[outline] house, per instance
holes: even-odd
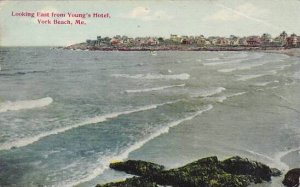
[[[154,45],[158,45],[159,43],[159,41],[153,38],[149,38],[147,41],[147,45],[154,46]]]
[[[261,40],[259,36],[251,36],[247,38],[247,45],[253,47],[259,47],[261,44],[262,43]]]
[[[266,33],[264,33],[261,37],[261,42],[262,46],[270,46],[271,42],[272,42],[272,38],[270,34]]]
[[[290,47],[297,47],[298,38],[296,34],[293,34],[289,37],[287,37],[287,46]]]
[[[118,45],[120,42],[121,41],[116,38],[113,38],[110,40],[110,44],[113,45]]]
[[[170,40],[174,42],[178,42],[177,43],[181,42],[181,38],[182,39],[180,36],[173,34],[170,35]]]
[[[222,46],[226,46],[230,44],[230,42],[227,38],[221,37],[222,38],[218,38],[216,44]]]

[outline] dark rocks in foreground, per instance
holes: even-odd
[[[282,182],[285,186],[290,187],[298,187],[299,185],[300,169],[300,168],[295,168],[290,170],[289,170],[285,176],[283,182]]]
[[[125,181],[113,183],[109,183],[104,185],[97,185],[97,187],[155,187],[159,185],[178,187],[244,187],[249,185],[252,183],[261,183],[264,181],[270,181],[272,176],[277,176],[282,174],[278,169],[268,167],[268,166],[261,163],[236,156],[220,162],[216,157],[210,157],[201,159],[176,169],[164,170],[163,166],[148,162],[142,161],[129,160],[124,162],[111,163],[110,166],[113,169],[140,176],[127,179]]]

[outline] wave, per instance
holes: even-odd
[[[208,61],[217,61],[221,59],[217,57],[216,57],[215,58],[205,59]]]
[[[222,103],[229,98],[242,95],[246,93],[247,92],[237,92],[239,93],[235,93],[222,96],[210,98],[206,98],[211,101],[212,100],[216,102]]]
[[[236,68],[228,68],[226,69],[222,69],[218,70],[218,72],[227,73],[227,72],[231,72],[237,70]]]
[[[0,113],[11,111],[15,111],[27,109],[30,109],[44,107],[52,103],[53,101],[54,100],[50,97],[45,97],[45,98],[34,100],[27,100],[11,102],[12,101],[7,101],[3,103],[0,103]]]
[[[259,64],[252,64],[244,65],[239,67],[233,68],[222,69],[218,70],[218,72],[225,73],[236,71],[241,70],[246,70],[256,67],[264,65],[266,63],[261,63]]]
[[[296,72],[293,74],[293,78],[300,80],[300,71]]]
[[[221,69],[217,71],[219,72],[223,72],[223,73],[236,71],[239,70],[247,70],[251,69],[255,67],[261,66],[270,62],[265,62],[255,63],[251,62],[251,64],[242,64],[241,66],[233,68]]]
[[[227,89],[223,87],[212,87],[214,88],[209,88],[202,90],[201,90],[196,93],[192,93],[191,96],[194,97],[206,97],[211,96],[222,92]]]
[[[280,70],[284,70],[284,69],[292,66],[292,64],[286,64],[279,67]]]
[[[255,75],[238,75],[239,78],[236,80],[241,81],[246,81],[247,80],[256,78],[264,76],[266,74],[259,74]]]
[[[127,159],[130,153],[140,148],[145,144],[151,140],[163,134],[164,134],[168,133],[170,128],[174,127],[186,121],[189,121],[207,111],[211,110],[213,107],[213,105],[208,105],[203,109],[198,111],[192,115],[167,124],[166,126],[158,130],[146,138],[140,141],[135,143],[124,150],[118,155],[112,156],[108,156],[104,158],[102,157],[98,159],[98,162],[101,163],[99,167],[92,170],[92,173],[88,176],[78,181],[65,185],[66,186],[74,186],[91,180],[95,178],[104,172],[104,170],[108,169],[109,168],[109,164],[114,161],[121,161]]]
[[[256,78],[269,75],[273,75],[277,74],[277,71],[275,70],[269,70],[262,74],[255,74],[251,75],[253,74],[243,75],[236,75],[240,78],[236,79],[239,81],[245,81],[247,80]]]
[[[285,151],[279,152],[275,154],[275,161],[280,164],[282,165],[282,166],[285,171],[289,170],[290,168],[286,163],[282,161],[282,158],[289,154],[293,152],[298,151],[300,150],[300,147],[299,147]]]
[[[245,60],[246,59],[236,59],[238,60],[223,61],[211,62],[207,63],[203,63],[203,65],[208,66],[214,66],[228,64],[236,64],[241,62]]]
[[[253,84],[256,86],[265,86],[274,82],[272,81],[268,82],[263,82]]]
[[[88,119],[80,123],[52,130],[42,133],[32,137],[24,138],[11,142],[7,142],[1,145],[0,146],[0,150],[7,150],[13,148],[19,147],[23,147],[31,144],[45,137],[56,134],[62,133],[69,130],[83,126],[93,124],[104,122],[110,119],[115,118],[121,115],[131,114],[132,113],[144,111],[157,108],[157,107],[162,106],[168,104],[172,104],[180,101],[181,100],[177,100],[175,101],[167,102],[160,104],[155,104],[141,107],[131,110],[120,112],[111,113],[98,116]]]
[[[139,74],[135,75],[121,74],[114,74],[111,76],[116,77],[126,78],[141,79],[159,79],[176,80],[186,80],[190,78],[190,75],[186,73],[181,73],[183,74],[166,75],[160,74]]]
[[[263,159],[268,161],[270,165],[274,165],[274,167],[277,167],[281,169],[282,170],[286,171],[290,168],[289,167],[286,163],[282,162],[280,156],[281,156],[279,152],[279,157],[275,155],[275,158],[269,157],[271,156],[264,155],[264,154],[249,150],[243,150],[246,152],[251,154],[255,156],[257,156]]]
[[[154,91],[163,90],[169,88],[179,87],[183,87],[186,85],[184,84],[180,84],[178,85],[174,85],[166,86],[151,88],[142,89],[134,90],[127,90],[124,92],[129,93],[136,93],[147,92]]]
[[[37,73],[45,73],[48,71],[33,71],[21,72],[22,71],[18,72],[6,73],[0,73],[0,76],[8,76],[23,75]]]

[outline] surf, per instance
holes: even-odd
[[[222,87],[213,87],[211,88],[203,89],[194,93],[191,93],[191,97],[206,97],[210,96],[215,95],[222,92],[226,90],[226,88]]]
[[[50,97],[46,97],[44,98],[43,98],[35,100],[26,100],[18,101],[10,102],[12,101],[7,101],[3,103],[0,103],[0,113],[8,112],[11,111],[15,111],[29,109],[39,108],[44,107],[50,105],[53,101],[54,100]]]
[[[138,74],[134,75],[124,74],[114,74],[112,75],[113,77],[122,78],[142,79],[154,79],[152,80],[158,79],[175,80],[188,80],[190,77],[190,75],[186,73],[176,74],[169,75],[157,74],[152,74],[148,73],[150,74]]]
[[[129,93],[139,93],[144,92],[157,91],[166,89],[170,88],[179,87],[183,87],[186,85],[184,84],[181,84],[177,85],[164,86],[160,87],[148,88],[143,89],[131,90],[127,90],[124,92]]]
[[[171,104],[181,101],[179,100],[174,100],[176,101],[172,101],[159,104],[155,104],[139,107],[135,109],[119,112],[110,113],[98,116],[93,117],[85,120],[83,122],[68,126],[48,131],[32,137],[24,138],[11,142],[7,142],[0,145],[0,150],[8,150],[12,148],[17,148],[27,146],[44,138],[48,136],[62,133],[70,130],[76,128],[88,125],[104,122],[110,119],[116,118],[121,115],[125,115],[133,113],[140,112],[148,110],[155,109],[158,107],[169,104]]]
[[[114,161],[120,161],[124,160],[128,158],[130,153],[134,151],[139,149],[148,142],[157,137],[163,134],[165,134],[169,132],[170,128],[174,127],[184,122],[191,120],[205,112],[210,111],[213,107],[214,106],[210,104],[206,106],[205,105],[204,109],[201,109],[195,113],[187,117],[171,122],[167,124],[162,128],[156,131],[144,139],[140,141],[133,144],[127,148],[123,150],[120,154],[116,155],[112,155],[104,157],[98,159],[100,163],[101,166],[97,168],[94,168],[90,175],[87,176],[77,181],[72,182],[74,183],[65,184],[63,185],[69,187],[77,185],[91,180],[102,174],[105,170],[109,168],[109,164]]]

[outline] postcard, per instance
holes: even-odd
[[[149,1],[126,0],[98,1],[94,0],[58,1],[12,1],[0,1],[0,187],[7,187],[153,187],[162,186],[185,187],[238,187],[255,186],[263,187],[298,186],[300,173],[300,62],[300,0],[233,0],[205,0],[195,1],[159,0]]]

